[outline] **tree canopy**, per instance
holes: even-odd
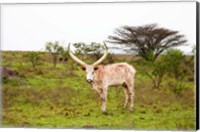
[[[61,45],[60,46],[58,41],[57,41],[53,42],[47,42],[45,46],[45,50],[49,52],[49,54],[50,52],[53,58],[53,62],[54,68],[56,67],[58,55],[64,51],[63,47]]]
[[[125,45],[130,48],[125,50],[128,52],[135,52],[146,60],[155,61],[158,56],[165,50],[169,48],[179,46],[184,44],[188,41],[183,37],[185,36],[178,33],[180,32],[167,29],[162,27],[158,27],[158,25],[156,24],[148,24],[150,25],[138,26],[123,26],[114,30],[114,35],[108,36],[108,42],[113,43],[124,45]]]

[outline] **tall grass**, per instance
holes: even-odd
[[[23,52],[5,52],[3,55],[3,66],[18,72],[20,76],[18,77],[10,77],[3,80],[2,88],[3,102],[3,127],[31,127],[54,128],[93,128],[134,129],[153,130],[157,129],[162,130],[186,130],[195,130],[194,93],[194,82],[187,79],[192,77],[191,71],[186,74],[181,88],[175,85],[176,80],[172,75],[168,74],[163,78],[163,82],[159,90],[151,88],[151,80],[142,72],[145,70],[149,71],[150,67],[144,64],[141,59],[138,59],[133,61],[134,57],[127,58],[122,56],[116,57],[115,62],[121,62],[123,59],[134,66],[137,70],[135,85],[135,111],[131,112],[127,109],[123,109],[124,95],[123,90],[121,86],[111,87],[108,92],[108,100],[107,102],[108,114],[102,114],[100,109],[101,103],[99,96],[85,80],[85,73],[79,66],[75,68],[74,76],[70,75],[68,70],[71,62],[67,62],[66,64],[58,63],[57,67],[53,69],[51,62],[48,60],[49,56],[44,53],[47,58],[45,58],[46,61],[40,66],[39,71],[32,69],[29,62],[24,61]],[[183,66],[192,70],[193,67],[188,67],[183,62]]]

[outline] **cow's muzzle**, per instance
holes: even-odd
[[[89,83],[92,83],[94,81],[90,79],[87,79],[88,84]]]

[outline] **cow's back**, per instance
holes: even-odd
[[[104,66],[105,78],[106,81],[108,85],[118,85],[123,83],[127,81],[127,79],[133,79],[135,75],[136,71],[132,66],[127,63],[114,63],[116,64],[112,64]]]

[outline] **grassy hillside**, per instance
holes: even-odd
[[[194,70],[193,65],[187,65],[183,62],[182,66],[186,72],[180,88],[175,86],[176,81],[172,75],[168,74],[164,77],[164,80],[161,85],[160,89],[151,88],[152,83],[149,77],[145,75],[143,71],[147,71],[151,70],[149,66],[144,63],[142,59],[139,59],[133,56],[119,55],[115,55],[115,62],[119,62],[126,61],[135,67],[137,71],[135,86],[135,111],[131,112],[127,109],[123,109],[124,97],[124,92],[121,86],[114,87],[110,87],[108,94],[107,108],[108,112],[104,114],[100,111],[101,102],[98,95],[85,80],[85,73],[80,66],[70,60],[64,63],[59,62],[55,68],[53,68],[50,55],[46,53],[42,53],[43,60],[43,64],[35,69],[31,66],[31,64],[24,55],[28,52],[2,52],[3,60],[3,67],[17,72],[19,76],[13,77],[7,77],[3,79],[2,87],[3,103],[3,115],[2,127],[26,127],[59,128],[92,128],[127,129],[140,129],[179,130],[195,130],[195,116],[194,95],[195,91],[194,84]],[[75,65],[75,69],[73,73],[70,71],[72,70],[71,65]],[[190,59],[191,58],[187,56],[185,60]]]

